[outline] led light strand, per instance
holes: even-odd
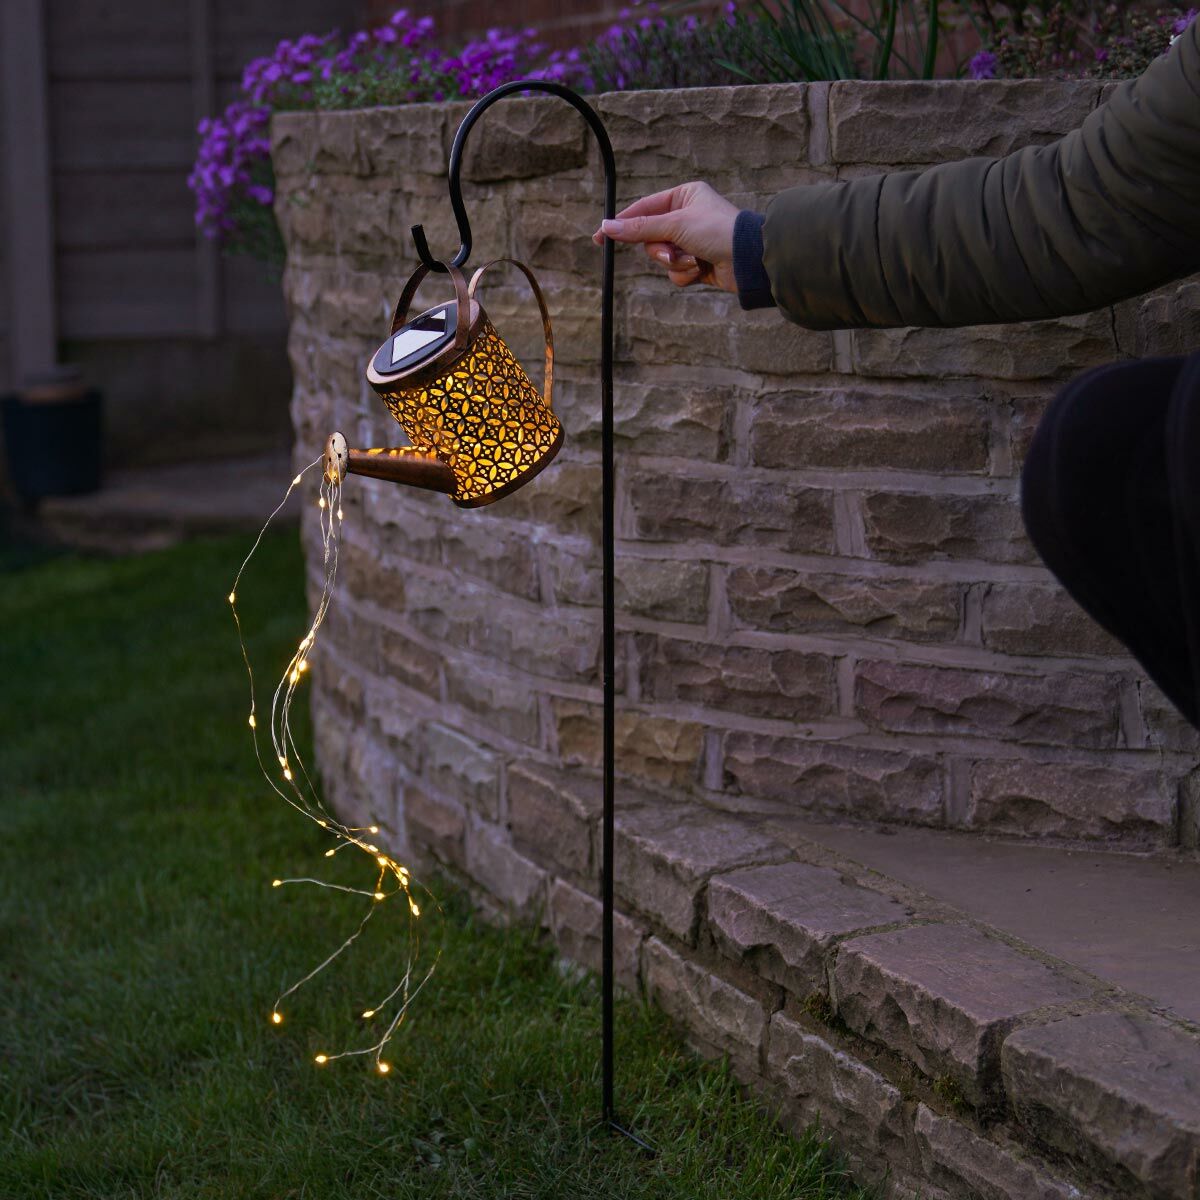
[[[375,899],[380,893],[357,888],[335,884],[309,877],[281,878],[276,886],[280,886],[296,884],[311,884],[325,888],[350,894],[367,896]]]
[[[289,715],[297,690],[306,677],[319,632],[330,607],[336,584],[341,526],[344,520],[341,479],[333,472],[322,472],[317,503],[322,550],[322,587],[309,628],[289,660],[271,697],[268,728],[275,765],[268,769],[259,739],[259,716],[253,672],[237,608],[238,591],[242,578],[270,525],[309,471],[324,461],[318,458],[293,478],[280,504],[272,511],[240,567],[227,597],[236,627],[250,690],[249,725],[259,768],[272,790],[286,803],[337,839],[338,844],[323,853],[331,858],[350,845],[373,857],[377,875],[372,890],[347,886],[308,876],[273,879],[273,888],[305,884],[369,899],[370,903],[353,932],[319,964],[279,994],[268,1018],[275,1027],[284,1024],[283,1003],[355,944],[376,912],[390,899],[402,894],[407,902],[408,952],[404,971],[397,985],[376,1005],[362,1011],[364,1020],[378,1016],[399,997],[399,1003],[378,1041],[368,1047],[314,1056],[318,1066],[346,1057],[373,1055],[376,1071],[385,1076],[392,1070],[381,1054],[403,1022],[412,1003],[433,974],[440,956],[440,947],[415,987],[413,982],[422,947],[418,923],[422,908],[412,892],[418,886],[408,869],[362,835],[379,835],[379,825],[353,827],[342,824],[325,806],[293,738]],[[440,913],[436,899],[422,886],[421,890]]]

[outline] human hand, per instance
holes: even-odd
[[[617,242],[644,244],[647,257],[665,267],[670,281],[681,288],[702,282],[736,294],[737,290],[733,267],[733,235],[738,209],[705,182],[689,182],[638,200],[620,212],[614,220],[606,220],[593,235],[593,241],[601,245],[606,236]]]

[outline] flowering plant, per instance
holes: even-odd
[[[336,32],[281,41],[272,55],[254,60],[245,67],[241,83],[242,98],[229,105],[222,115],[199,122],[200,145],[188,183],[196,198],[195,221],[202,231],[229,251],[245,253],[276,263],[282,260],[282,245],[272,210],[274,192],[267,129],[272,112],[299,109],[336,109],[477,96],[508,80],[525,77],[566,78],[579,56],[559,55],[548,61],[532,29],[510,34],[495,30],[451,55],[436,47],[433,17],[416,18],[403,8],[377,29],[357,32],[345,39]]]
[[[931,77],[940,21],[938,0],[931,0],[921,13],[911,0],[870,0],[850,6],[839,0],[744,0],[742,6],[727,0],[716,14],[703,20],[694,15],[665,14],[656,3],[634,0],[634,8],[621,11],[620,21],[583,52],[582,62],[589,83],[598,90],[637,88],[702,86],[856,78],[889,78],[894,73]],[[859,51],[869,52],[867,65],[859,65]]]
[[[398,10],[385,24],[344,37],[336,32],[281,41],[272,55],[253,60],[243,71],[240,97],[219,116],[199,122],[200,144],[189,184],[196,196],[196,225],[226,248],[278,263],[284,252],[273,214],[274,188],[267,129],[272,112],[289,109],[339,109],[474,97],[517,78],[557,79],[585,91],[718,85],[735,83],[893,76],[933,77],[943,0],[870,0],[850,6],[847,0],[746,0],[742,10],[731,0],[706,17],[661,9],[655,0],[633,0],[615,24],[584,48],[547,53],[531,29],[510,33],[496,30],[450,54],[436,45],[434,18]],[[1114,0],[1101,9],[1083,9],[1071,0],[959,0],[959,8],[973,25],[983,47],[970,60],[966,72],[975,79],[1056,75],[1126,78],[1140,73],[1194,19],[1196,10],[1155,7],[1157,0]],[[862,51],[869,51],[870,63],[860,67]]]
[[[735,4],[727,2],[718,20],[702,20],[694,14],[664,13],[657,3],[634,0],[633,7],[621,10],[617,21],[594,41],[576,53],[575,59],[562,65],[573,85],[594,91],[730,85],[741,82],[733,68],[718,60],[732,56],[732,34],[736,23]]]
[[[968,70],[972,78],[1088,77],[1123,79],[1139,76],[1194,19],[1197,11],[1143,2],[1110,3],[1100,8],[1083,8],[1067,0],[1047,0],[1045,4],[1012,3],[1002,11],[993,9],[987,0],[977,0],[969,9],[985,47],[971,59]]]

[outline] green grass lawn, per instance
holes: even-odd
[[[276,993],[328,953],[356,918],[360,900],[314,889],[271,889],[274,875],[325,873],[316,831],[269,792],[256,770],[246,728],[245,682],[225,595],[248,541],[240,537],[117,562],[60,557],[0,574],[0,748],[3,826],[0,855],[0,1198],[146,1197],[351,1199],[464,1197],[580,1198],[659,1197],[769,1200],[862,1197],[815,1138],[792,1141],[742,1098],[725,1068],[694,1061],[655,1013],[626,1000],[618,1006],[618,1091],[624,1116],[662,1151],[652,1160],[621,1139],[597,1132],[599,1004],[594,980],[562,973],[533,930],[498,931],[474,920],[461,897],[442,895],[442,961],[389,1054],[393,1073],[382,1079],[360,1058],[316,1068],[314,1051],[361,1044],[363,998],[386,993],[404,959],[399,918],[374,921],[366,944],[292,1000],[282,1029],[266,1021]],[[263,683],[305,630],[300,560],[294,534],[269,538],[238,599]]]

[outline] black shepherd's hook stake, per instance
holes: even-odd
[[[613,1096],[614,1031],[613,1027],[614,973],[613,921],[614,899],[615,624],[614,569],[613,332],[614,287],[614,244],[606,238],[603,247],[601,358],[602,451],[603,649],[603,713],[602,922],[602,1117],[605,1124],[653,1154],[653,1148],[615,1120]],[[450,199],[460,235],[460,247],[449,264],[462,269],[471,253],[472,235],[462,196],[460,174],[466,138],[481,115],[495,103],[515,93],[542,92],[557,96],[571,104],[583,117],[597,140],[605,174],[605,219],[615,217],[616,187],[615,159],[607,132],[596,111],[574,91],[558,83],[540,80],[516,80],[494,89],[474,104],[458,128],[451,150],[448,175]],[[421,224],[416,224],[411,231],[420,261],[432,271],[446,272],[446,266],[432,256]]]

